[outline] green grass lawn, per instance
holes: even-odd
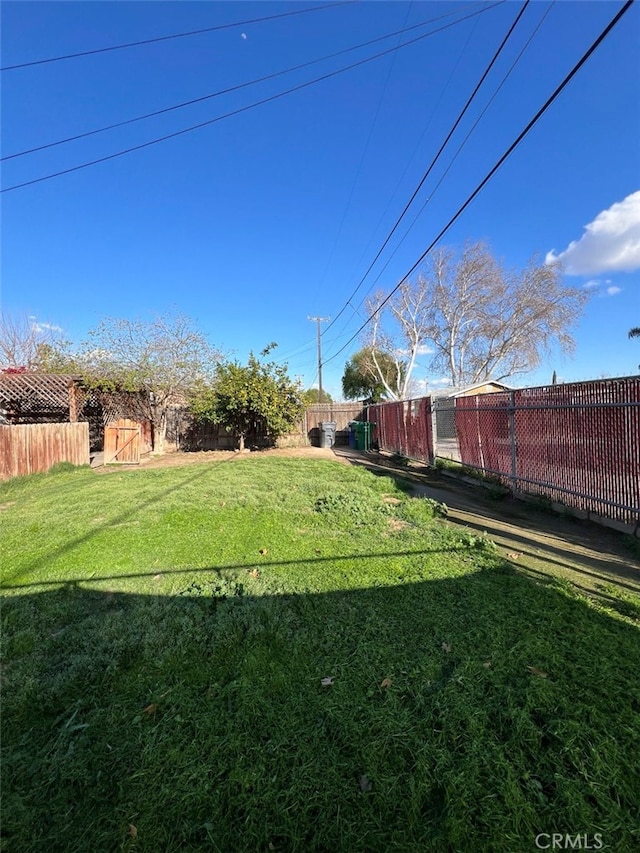
[[[0,487],[2,575],[2,850],[77,853],[109,851],[367,851],[535,853],[538,833],[599,836],[607,849],[624,853],[640,849],[640,628],[634,620],[599,609],[564,585],[535,583],[504,564],[484,538],[446,527],[428,500],[409,497],[392,479],[330,461],[262,457],[170,469],[121,471],[100,476],[86,468],[18,479]]]

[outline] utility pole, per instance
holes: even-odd
[[[317,337],[318,359],[319,394],[318,401],[319,403],[323,402],[322,373],[321,341],[320,322],[329,322],[330,317],[325,318],[323,317],[312,317],[308,316],[307,319],[317,323]]]

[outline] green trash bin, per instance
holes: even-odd
[[[366,450],[369,451],[372,445],[373,431],[374,427],[376,426],[376,422],[367,422],[366,425],[367,429],[366,444]]]
[[[364,450],[364,441],[363,422],[355,421],[353,424],[355,431],[355,445],[356,449],[360,450]]]
[[[358,422],[360,421],[354,423],[355,429],[355,433],[356,449],[363,451],[369,451],[371,444],[372,427],[376,425],[371,422]]]

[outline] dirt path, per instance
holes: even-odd
[[[336,454],[354,464],[359,464],[381,473],[393,472],[412,481],[415,494],[426,495],[447,505],[448,521],[487,535],[498,544],[500,553],[521,571],[534,577],[554,576],[568,579],[583,592],[606,599],[612,599],[603,588],[611,583],[624,592],[640,593],[640,540],[635,553],[629,537],[592,523],[561,516],[509,497],[494,499],[480,486],[472,486],[425,466],[394,468],[389,457],[379,454],[362,454],[336,447]]]
[[[313,447],[309,446],[296,448],[274,448],[262,451],[235,451],[229,450],[184,452],[178,451],[167,452],[161,456],[154,456],[150,454],[141,457],[140,466],[136,465],[127,467],[114,465],[102,466],[99,459],[95,469],[96,473],[107,474],[116,472],[120,473],[124,470],[137,470],[141,467],[152,469],[172,467],[181,467],[189,465],[226,461],[227,462],[250,458],[259,458],[266,455],[280,457],[298,457],[336,460],[333,450]]]

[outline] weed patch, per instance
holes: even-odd
[[[636,594],[621,589],[611,584],[603,584],[600,589],[612,600],[612,606],[621,613],[634,619],[640,622],[640,596]]]
[[[362,527],[373,524],[383,515],[388,515],[390,511],[389,504],[383,500],[377,495],[357,492],[331,492],[317,498],[314,507],[316,512],[327,518],[329,523],[349,528]]]

